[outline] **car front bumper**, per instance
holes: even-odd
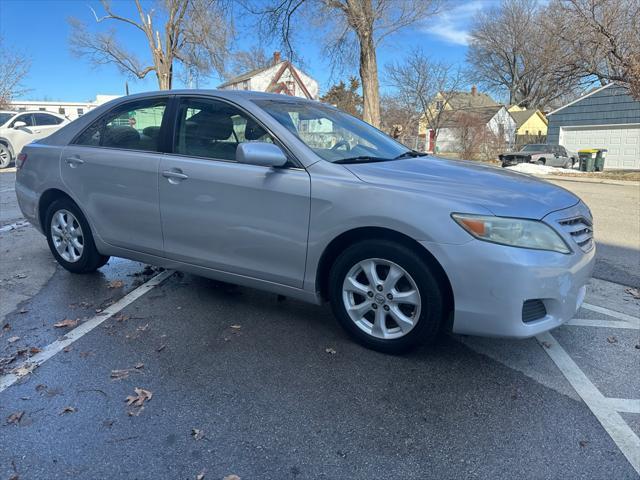
[[[433,254],[443,267],[450,281],[454,298],[454,318],[452,331],[456,333],[483,336],[521,338],[531,337],[559,326],[573,317],[584,300],[587,284],[591,276],[595,260],[595,245],[586,253],[575,247],[573,254],[568,254],[503,246],[477,240],[461,245],[448,245],[422,242],[423,246]],[[523,305],[526,300],[541,300],[546,310],[546,315],[533,321],[523,322]]]

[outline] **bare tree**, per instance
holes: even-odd
[[[478,15],[471,30],[471,41],[466,57],[469,68],[470,79],[492,92],[499,94],[507,94],[509,103],[529,108],[545,108],[570,92],[574,92],[578,84],[578,79],[575,73],[561,67],[569,61],[570,53],[557,47],[556,37],[559,33],[555,29],[546,27],[544,19],[548,11],[539,6],[535,0],[503,0],[500,5]],[[571,30],[580,32],[580,25],[572,25]]]
[[[267,67],[274,63],[274,58],[269,56],[265,53],[264,49],[258,46],[253,46],[247,50],[242,50],[234,53],[232,58],[230,60],[230,64],[228,69],[224,76],[229,79],[250,71]]]
[[[214,70],[223,72],[232,33],[225,0],[159,0],[153,8],[145,9],[140,0],[134,0],[139,18],[130,18],[116,13],[109,0],[101,0],[104,15],[100,16],[92,9],[95,20],[99,24],[105,22],[127,25],[141,33],[148,46],[150,57],[144,61],[118,41],[115,29],[94,33],[80,20],[73,18],[69,19],[72,29],[70,40],[72,51],[79,56],[86,56],[96,65],[113,63],[123,72],[135,78],[141,79],[151,72],[155,73],[160,89],[171,89],[174,76],[174,62],[179,62],[194,75],[205,75]]]
[[[564,64],[562,68],[565,74],[577,75],[588,80],[597,79],[602,85],[614,81],[628,86],[635,95],[640,99],[640,0],[553,0],[548,6],[545,17],[547,21],[548,28],[552,29],[557,37],[556,50],[566,52]]]
[[[2,37],[0,37],[0,75],[0,108],[7,108],[14,98],[25,94],[28,91],[21,85],[28,73],[30,65],[30,60],[12,48],[8,48],[4,43]]]
[[[344,62],[349,63],[357,51],[360,79],[363,92],[363,119],[376,127],[380,125],[380,105],[378,71],[376,48],[385,38],[403,28],[436,14],[443,0],[267,0],[266,5],[255,7],[248,3],[248,8],[259,16],[259,24],[263,32],[280,40],[286,48],[288,57],[295,60],[295,53],[292,44],[294,33],[294,26],[301,20],[306,20],[310,23],[317,23],[319,28],[324,27],[327,33],[324,39],[327,54],[334,65]]]
[[[386,66],[386,74],[390,84],[395,88],[400,99],[407,105],[413,105],[412,109],[417,108],[421,114],[421,120],[429,129],[433,130],[435,142],[444,119],[444,107],[455,94],[463,82],[463,76],[460,68],[445,62],[433,61],[420,50],[416,48],[403,60]]]
[[[424,148],[424,145],[419,144],[418,127],[421,115],[421,108],[417,104],[408,103],[406,99],[397,95],[383,95],[381,99],[381,111],[382,117],[381,128],[387,133],[403,144],[410,148],[419,150]]]

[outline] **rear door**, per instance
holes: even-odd
[[[88,218],[97,235],[104,241],[112,245],[136,251],[158,255],[163,255],[161,224],[159,215],[158,172],[163,146],[161,132],[165,127],[168,96],[158,96],[119,105],[98,119],[80,134],[62,153],[61,162],[62,178],[75,199]]]
[[[159,183],[161,215],[166,255],[173,259],[214,269],[295,287],[302,287],[305,265],[310,206],[310,178],[306,170],[293,164],[283,168],[273,168],[239,163],[234,159],[238,143],[249,141],[275,142],[274,138],[246,112],[224,101],[206,98],[181,97],[178,104],[173,154],[167,154],[161,161]]]
[[[59,128],[61,123],[63,122],[63,119],[47,113],[41,112],[43,113],[37,112],[33,114],[34,118],[35,128],[35,138],[39,139],[44,138],[48,136]]]

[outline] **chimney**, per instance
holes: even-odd
[[[275,65],[281,62],[281,54],[279,51],[275,51],[273,54],[273,64]]]
[[[471,93],[473,97],[477,96],[477,88],[474,84],[471,89]]]

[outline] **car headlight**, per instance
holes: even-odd
[[[549,226],[541,221],[512,218],[455,213],[451,216],[458,224],[474,237],[480,240],[509,246],[533,249],[553,251],[565,254],[572,252],[557,232]]]

